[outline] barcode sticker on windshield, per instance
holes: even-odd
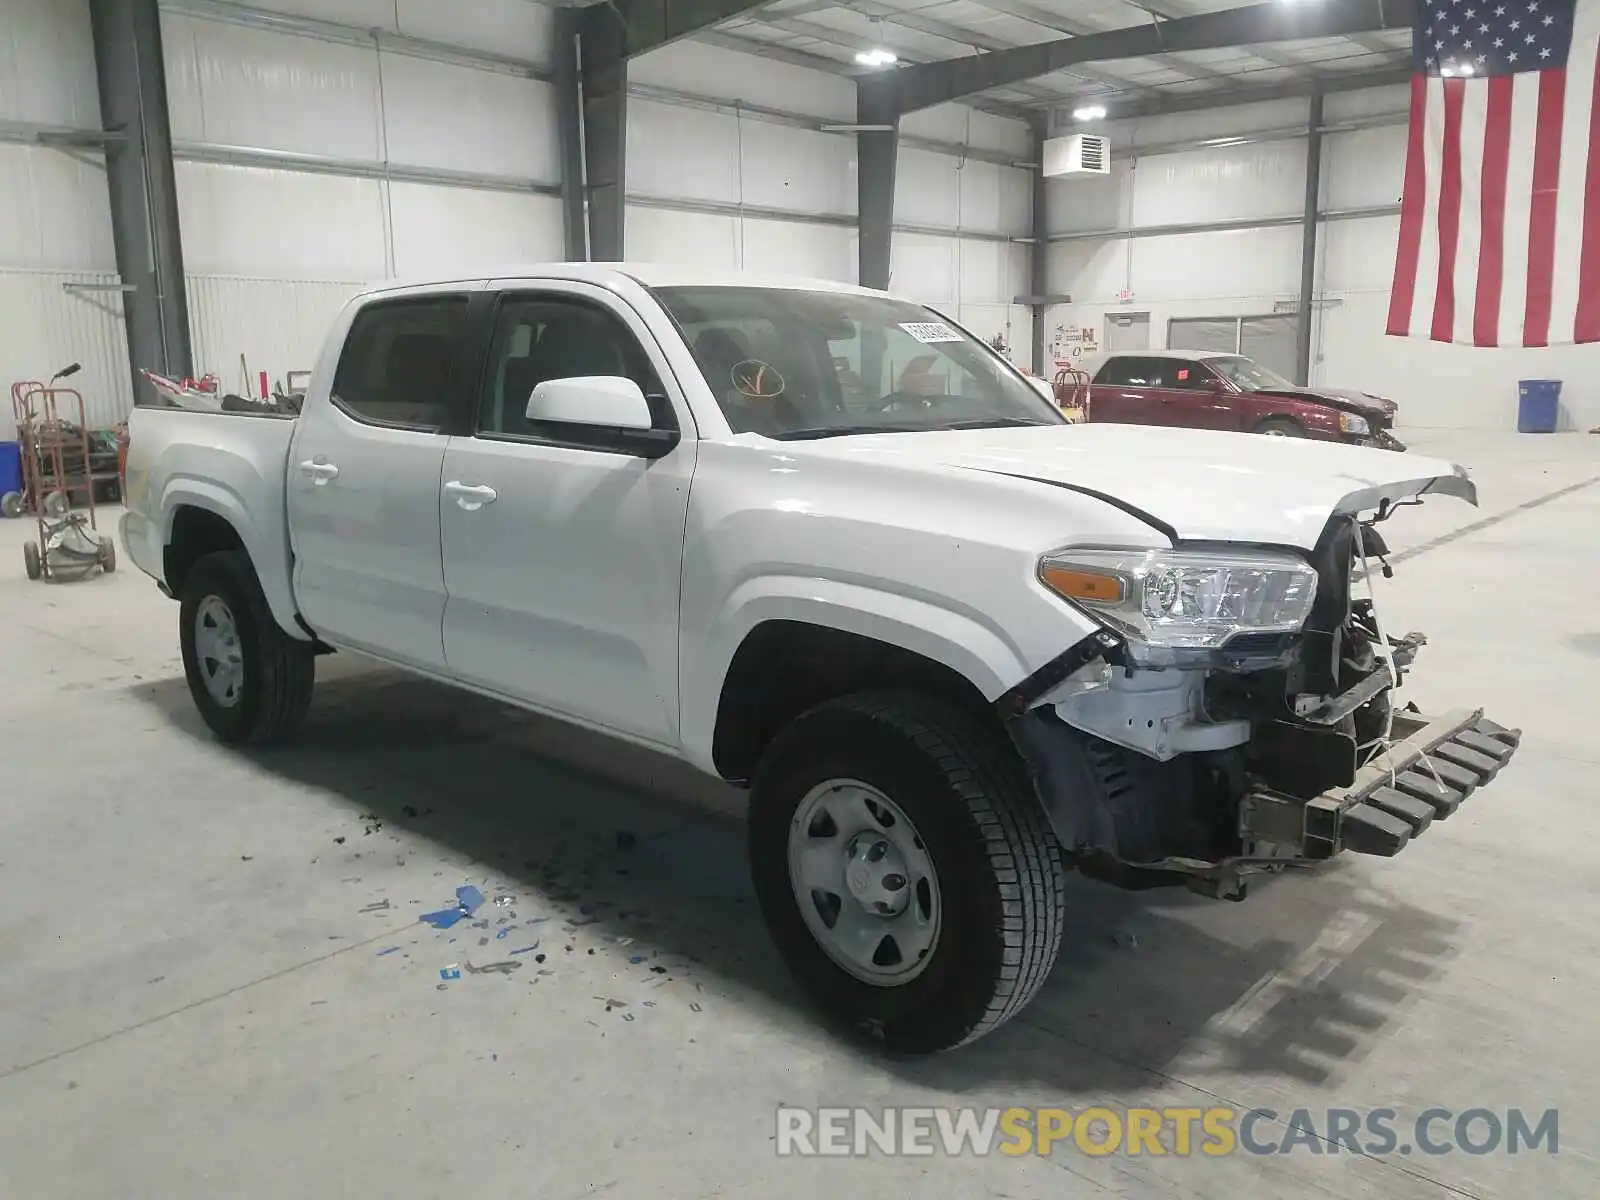
[[[931,344],[963,341],[962,335],[947,324],[935,322],[925,323],[902,323],[900,327],[920,343]]]

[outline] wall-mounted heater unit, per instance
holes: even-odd
[[[1047,177],[1075,175],[1107,175],[1110,171],[1110,150],[1108,137],[1096,134],[1074,134],[1045,140],[1043,157],[1043,174]]]

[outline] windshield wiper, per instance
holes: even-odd
[[[992,418],[973,419],[944,424],[938,428],[950,430],[962,430],[1043,426],[1055,424],[1034,419],[1011,417],[996,417]]]
[[[776,440],[815,440],[825,438],[863,434],[920,432],[927,431],[928,427],[901,425],[847,425],[807,428],[794,430],[772,435]]]
[[[807,440],[864,434],[930,432],[1035,426],[1045,426],[1052,423],[1032,419],[1008,417],[996,417],[923,425],[892,424],[876,425],[852,425],[805,428],[772,435],[778,440]]]

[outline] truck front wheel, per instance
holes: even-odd
[[[793,974],[829,1017],[898,1053],[924,1054],[956,1047],[994,1030],[1026,1006],[1050,972],[1059,949],[1064,917],[1064,871],[1061,854],[1022,765],[1002,733],[951,704],[916,693],[862,693],[826,702],[801,715],[774,740],[754,776],[749,831],[751,870],[764,917]]]
[[[211,553],[193,564],[185,576],[180,593],[180,644],[189,689],[202,718],[220,741],[233,744],[270,742],[291,734],[309,709],[314,681],[315,660],[313,647],[284,633],[273,618],[247,555],[241,551]]]

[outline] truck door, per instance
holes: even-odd
[[[328,642],[437,672],[444,669],[442,631],[445,597],[440,544],[439,505],[440,474],[453,412],[460,411],[469,384],[464,338],[469,293],[421,294],[374,301],[358,309],[346,336],[327,400],[311,395],[298,421],[287,467],[287,502],[294,561],[294,589],[300,612],[313,630]]]
[[[696,445],[692,421],[659,348],[637,314],[601,289],[577,283],[542,283],[529,290],[507,289],[495,303],[489,349],[470,433],[451,438],[445,453],[440,514],[446,591],[444,650],[452,676],[544,710],[676,749],[678,742],[678,637],[680,578],[686,513]],[[666,456],[650,460],[610,444],[605,428],[528,421],[525,413],[532,390],[546,380],[586,376],[629,377],[652,399],[657,427],[682,429],[687,435]]]

